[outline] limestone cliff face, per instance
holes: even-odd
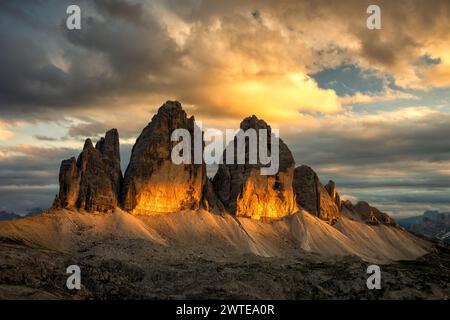
[[[73,158],[62,161],[59,177],[60,190],[54,204],[55,207],[72,208],[82,209],[91,212],[110,212],[116,208],[119,204],[119,193],[122,181],[122,175],[120,169],[119,136],[117,130],[114,129],[107,132],[104,138],[99,141],[95,149],[90,139],[87,139],[82,152],[77,159]]]
[[[325,187],[325,188],[332,199],[340,211],[342,207],[341,199],[339,194],[336,189],[336,185],[334,181],[332,180],[330,180]]]
[[[304,209],[310,213],[331,224],[333,224],[340,218],[340,210],[336,203],[337,196],[334,200],[330,195],[326,188],[322,185],[316,173],[309,167],[305,165],[303,165],[296,168],[294,172],[294,178],[293,185],[298,206]]]
[[[86,140],[83,150],[77,159],[73,157],[62,161],[59,176],[60,189],[53,206],[57,208],[76,208],[92,212],[111,212],[118,206],[131,213],[150,215],[160,213],[175,212],[188,209],[194,210],[201,207],[211,212],[222,213],[228,212],[237,216],[265,220],[278,219],[292,214],[302,208],[330,224],[336,223],[342,213],[371,224],[397,225],[394,221],[386,214],[364,202],[358,202],[355,206],[349,201],[342,201],[336,189],[336,184],[330,180],[324,187],[315,172],[308,166],[295,167],[293,156],[285,143],[279,138],[279,165],[278,172],[272,175],[262,175],[261,170],[269,165],[264,165],[259,162],[250,164],[250,144],[248,139],[242,140],[244,148],[240,150],[236,136],[221,156],[227,163],[220,164],[217,173],[211,181],[206,175],[206,167],[201,155],[200,164],[176,164],[172,162],[171,155],[173,149],[179,142],[170,140],[175,129],[186,129],[191,137],[191,162],[194,162],[195,136],[199,134],[202,152],[204,146],[202,133],[195,125],[194,117],[188,118],[180,103],[175,101],[167,101],[158,111],[138,138],[133,148],[130,161],[124,178],[121,171],[120,164],[119,134],[115,128],[105,133],[105,137],[100,139],[94,147],[90,139]],[[243,120],[240,125],[243,132],[254,128],[256,136],[255,152],[260,156],[260,143],[267,143],[267,149],[271,152],[273,147],[271,143],[272,129],[265,121],[259,119],[254,115]],[[238,158],[244,159],[244,164],[238,164]]]
[[[355,206],[348,200],[343,203],[343,211],[351,217],[353,217],[372,225],[383,224],[393,226],[397,226],[397,223],[387,214],[370,205],[364,201],[359,201]]]
[[[226,212],[226,211],[225,207],[221,201],[218,197],[215,191],[211,180],[207,179],[204,186],[203,190],[202,199],[202,207],[206,210],[213,213],[217,214],[221,214]]]
[[[78,168],[76,159],[74,157],[62,161],[60,168],[59,177],[59,181],[60,189],[58,194],[53,205],[55,207],[71,208],[76,207],[77,202],[79,193],[81,176]]]
[[[292,182],[295,164],[291,152],[281,139],[279,141],[279,172],[273,175],[261,175],[261,169],[263,165],[259,163],[255,164],[249,164],[249,143],[246,139],[245,146],[245,164],[237,164],[238,143],[236,137],[232,143],[234,146],[232,154],[229,145],[223,153],[223,159],[227,159],[227,153],[230,152],[231,157],[234,161],[234,164],[220,164],[217,172],[213,180],[213,187],[218,197],[225,207],[227,211],[238,216],[256,219],[278,219],[296,212],[297,208],[292,187]],[[257,139],[260,140],[260,133],[259,129],[266,129],[268,149],[271,150],[271,128],[263,120],[259,120],[256,116],[252,116],[243,120],[240,126],[241,130],[255,129],[257,133]],[[259,144],[257,149],[259,152]]]
[[[97,143],[95,148],[100,151],[103,156],[103,161],[108,172],[108,174],[112,182],[114,191],[119,197],[123,178],[121,170],[120,147],[119,139],[119,135],[116,129],[114,129],[107,132],[104,138],[101,138]]]
[[[194,117],[188,118],[180,103],[168,100],[158,111],[151,121],[138,138],[133,148],[129,165],[125,174],[122,192],[122,203],[124,209],[134,214],[150,214],[172,212],[188,209],[198,209],[201,203],[202,191],[206,178],[205,164],[174,164],[171,159],[172,148],[179,142],[171,142],[171,134],[176,129],[186,129],[191,133],[192,153],[194,149]]]

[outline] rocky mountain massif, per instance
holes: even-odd
[[[279,171],[273,175],[260,175],[261,164],[249,164],[249,140],[245,140],[245,164],[238,164],[238,145],[236,139],[224,151],[223,159],[233,158],[235,164],[220,164],[217,172],[212,181],[206,177],[206,164],[174,164],[171,160],[171,151],[178,141],[171,141],[171,135],[175,129],[186,129],[194,136],[196,128],[194,117],[188,118],[180,103],[176,101],[167,101],[159,110],[138,138],[133,148],[129,164],[123,178],[120,169],[119,139],[117,130],[112,129],[93,147],[91,140],[87,138],[82,152],[77,159],[71,158],[62,162],[59,176],[60,190],[54,204],[53,208],[80,209],[90,212],[112,212],[117,206],[130,213],[149,215],[201,208],[220,213],[228,213],[238,217],[267,220],[279,219],[304,210],[330,224],[336,223],[343,212],[348,215],[368,223],[395,225],[388,215],[362,201],[354,205],[347,201],[341,201],[334,182],[330,181],[324,187],[313,169],[304,165],[296,167],[292,153],[282,139],[279,140]],[[268,137],[264,137],[270,151],[271,126],[254,115],[243,120],[240,125],[241,130],[255,129],[260,141],[260,129],[265,129]],[[192,159],[194,159],[194,138],[191,142]],[[231,157],[226,155],[232,151]]]
[[[214,190],[225,207],[228,211],[236,216],[257,219],[278,219],[292,214],[298,211],[293,190],[293,176],[295,164],[292,154],[284,142],[280,138],[279,143],[279,171],[274,175],[261,175],[260,169],[264,166],[259,163],[255,164],[249,164],[249,140],[245,144],[245,164],[237,164],[238,152],[239,154],[237,138],[232,143],[232,151],[230,151],[230,145],[224,150],[223,159],[230,158],[234,160],[234,164],[220,164],[217,172],[213,179]],[[270,139],[272,134],[270,126],[263,120],[259,120],[256,116],[252,116],[245,119],[241,122],[240,127],[244,132],[249,129],[256,129],[257,140],[262,139],[261,134],[266,133],[265,142],[267,140],[268,150],[271,150]],[[232,152],[231,158],[226,155]],[[259,153],[259,143],[257,150]],[[262,129],[267,131],[258,131]]]
[[[442,242],[443,244],[450,245],[450,212],[426,211],[421,215],[412,217],[404,218],[398,220],[399,225],[400,225],[411,232],[415,234],[420,235],[438,242]]]
[[[178,102],[167,101],[158,111],[136,141],[128,167],[123,178],[120,170],[119,139],[117,130],[111,130],[94,146],[88,138],[80,155],[62,162],[59,176],[60,191],[49,212],[19,220],[0,222],[0,298],[55,299],[154,299],[209,299],[213,298],[244,299],[359,299],[450,298],[450,254],[400,228],[384,213],[364,202],[355,204],[341,200],[333,181],[323,185],[314,171],[305,165],[296,166],[289,148],[280,139],[280,170],[274,175],[264,176],[260,174],[262,164],[221,164],[213,180],[206,177],[205,163],[174,165],[169,155],[175,143],[170,138],[173,131],[179,127],[198,134],[193,117],[188,118]],[[366,290],[367,266],[372,263],[383,264],[382,290]],[[68,291],[65,285],[67,265],[78,264],[82,271],[82,290]],[[242,121],[241,128],[266,129],[267,139],[271,133],[270,125],[252,115]],[[246,141],[242,155],[247,159],[249,147]],[[235,160],[238,155],[236,149],[228,155]]]
[[[122,182],[122,175],[120,167],[119,136],[117,130],[113,129],[106,133],[105,137],[98,141],[94,149],[91,139],[86,139],[83,150],[77,159],[73,158],[62,161],[59,175],[60,187],[60,191],[56,198],[53,206],[56,208],[74,208],[81,209],[91,212],[111,212],[120,204],[120,193]]]
[[[171,135],[175,129],[187,129],[193,138],[196,127],[194,117],[187,118],[186,114],[178,102],[167,102],[154,117],[138,138],[133,148],[129,165],[125,173],[123,188],[121,193],[123,208],[134,214],[148,214],[174,212],[187,209],[198,209],[201,201],[203,187],[206,179],[206,168],[204,164],[174,164],[171,159],[171,152],[177,141],[171,141]],[[194,158],[194,139],[191,139],[192,160]]]

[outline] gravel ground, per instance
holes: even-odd
[[[346,257],[335,260],[324,260],[320,256],[298,250],[282,258],[265,258],[249,254],[238,254],[221,251],[204,253],[200,250],[179,249],[160,246],[149,246],[145,240],[133,239],[125,240],[112,238],[101,243],[89,242],[83,243],[76,254],[33,248],[21,243],[0,239],[0,299],[450,299],[450,253],[448,249],[438,248],[432,253],[413,261],[403,261],[392,264],[381,265],[381,290],[368,290],[366,284],[368,263],[354,257]],[[72,264],[80,265],[82,290],[67,290],[65,269]]]

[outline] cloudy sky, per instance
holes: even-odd
[[[294,154],[297,164],[308,164],[316,170],[324,182],[331,178],[335,180],[341,193],[350,200],[366,200],[395,216],[417,214],[427,209],[450,210],[450,4],[449,0],[397,1],[375,1],[353,0],[335,2],[315,0],[242,1],[186,0],[147,1],[103,0],[79,1],[50,0],[18,1],[0,1],[0,191],[0,209],[22,213],[36,207],[49,207],[57,190],[57,176],[61,160],[78,154],[86,137],[99,138],[108,128],[118,128],[121,136],[122,160],[125,169],[133,142],[159,106],[167,100],[179,100],[188,112],[211,128],[238,128],[241,119],[254,113],[278,129]],[[72,3],[81,7],[82,30],[68,30],[65,25],[67,7]],[[366,26],[368,4],[377,4],[381,7],[382,30],[369,30]]]

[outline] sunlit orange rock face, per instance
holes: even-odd
[[[174,164],[171,159],[172,148],[179,142],[171,142],[171,134],[176,129],[187,129],[194,138],[194,117],[188,118],[180,103],[168,100],[158,111],[151,121],[138,138],[133,148],[130,162],[125,174],[122,192],[122,203],[124,209],[134,214],[141,214],[150,215],[159,213],[174,212],[187,209],[198,209],[201,203],[202,191],[206,177],[205,164]],[[190,139],[192,143],[191,150],[194,150],[194,139]]]
[[[294,168],[295,164],[291,152],[280,138],[280,164],[278,173],[271,175],[261,175],[261,164],[249,164],[249,153],[248,142],[246,142],[245,157],[245,164],[237,164],[237,143],[235,138],[234,145],[234,164],[221,164],[213,180],[214,189],[217,195],[228,211],[238,216],[264,220],[269,219],[279,219],[285,216],[295,213],[297,210],[292,185]],[[244,119],[240,126],[244,131],[251,128],[257,130],[259,139],[259,129],[267,129],[268,136],[267,141],[270,145],[270,140],[271,128],[263,121],[254,116]],[[226,155],[229,150],[228,146],[222,157],[226,159]],[[271,147],[269,144],[269,151]]]

